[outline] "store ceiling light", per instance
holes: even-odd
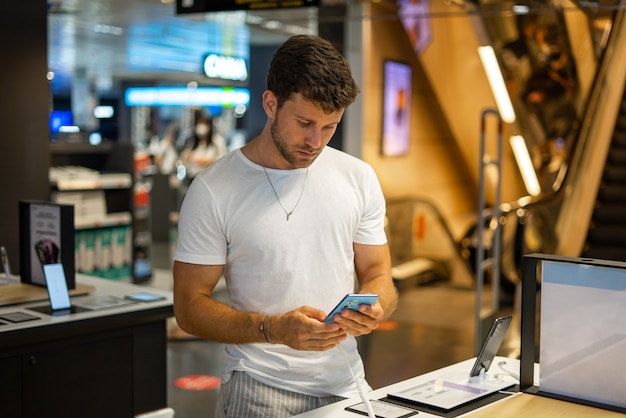
[[[274,20],[270,20],[261,24],[261,26],[269,30],[276,30],[282,27],[282,23],[278,21]]]
[[[519,4],[515,4],[517,5],[513,5],[512,10],[515,14],[528,14],[530,11],[529,7],[527,5]]]
[[[484,68],[502,120],[507,123],[511,123],[515,122],[516,116],[503,78],[502,73],[493,49],[492,47],[487,45],[477,48]]]
[[[510,138],[510,143],[524,183],[528,193],[532,196],[536,196],[540,194],[541,190],[535,170],[526,145],[525,140],[522,135],[515,135]]]

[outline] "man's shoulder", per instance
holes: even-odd
[[[239,171],[244,164],[240,154],[240,150],[232,150],[223,155],[210,165],[203,170],[198,176],[205,177],[211,177],[215,176],[228,175],[232,172]]]
[[[340,174],[350,176],[357,176],[362,178],[374,175],[375,176],[373,168],[370,164],[359,158],[344,151],[327,146],[324,152],[326,168],[335,175]]]
[[[328,146],[325,149],[324,153],[329,160],[337,161],[348,164],[353,164],[359,166],[369,166],[366,162],[361,159],[342,150]]]

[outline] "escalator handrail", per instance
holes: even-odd
[[[464,249],[455,238],[447,222],[440,211],[436,206],[436,205],[426,198],[418,197],[407,197],[409,198],[393,199],[388,200],[387,204],[401,203],[399,202],[418,203],[427,206],[434,214],[438,223],[442,226],[443,230],[454,249],[457,256],[466,262],[463,264],[468,264]]]

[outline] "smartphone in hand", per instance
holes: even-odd
[[[350,309],[356,311],[358,311],[359,306],[362,304],[371,305],[375,303],[380,297],[376,294],[347,294],[335,307],[327,316],[324,321],[324,323],[332,323],[335,315],[340,313],[345,309]]]

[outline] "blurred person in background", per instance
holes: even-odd
[[[191,178],[195,177],[198,173],[221,157],[227,152],[226,140],[218,133],[215,130],[212,118],[207,116],[200,116],[196,121],[193,135],[188,139],[186,147],[181,154],[181,158],[187,169],[187,175]]]

